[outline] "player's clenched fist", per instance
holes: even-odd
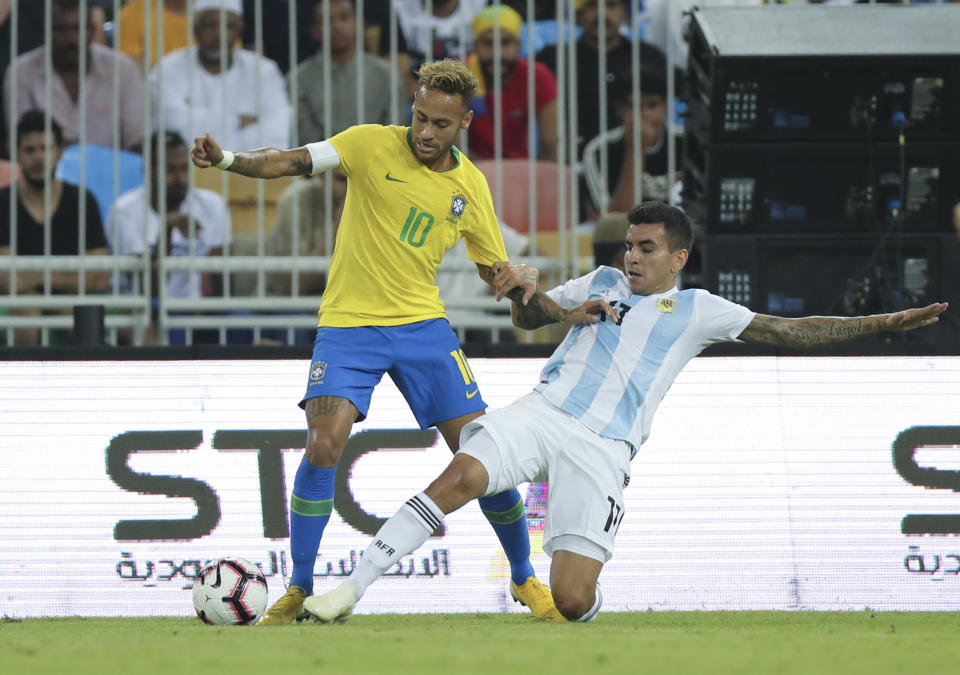
[[[216,165],[222,161],[224,156],[223,152],[218,143],[208,133],[204,136],[195,138],[191,154],[192,162],[199,168],[208,168]]]

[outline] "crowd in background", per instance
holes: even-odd
[[[219,192],[191,185],[188,149],[193,137],[208,132],[226,148],[291,147],[326,138],[356,123],[408,124],[417,67],[424,61],[450,57],[463,60],[479,79],[473,122],[460,144],[474,162],[537,159],[547,163],[564,162],[582,176],[576,222],[593,224],[598,251],[621,239],[626,220],[616,214],[634,206],[638,181],[644,199],[676,200],[680,184],[668,165],[669,145],[681,157],[680,134],[668,133],[668,49],[677,65],[676,96],[682,102],[685,43],[680,13],[694,3],[681,0],[570,0],[562,3],[519,0],[434,0],[403,0],[362,2],[362,17],[355,0],[165,0],[159,13],[155,0],[126,0],[115,17],[113,0],[0,1],[0,62],[4,67],[4,143],[9,161],[0,172],[5,183],[16,181],[15,210],[11,186],[0,190],[0,255],[124,255],[211,256],[262,252],[268,255],[329,255],[348,185],[342,174],[293,181],[278,198],[271,220],[256,232],[236,232],[229,204]],[[128,166],[148,176],[148,183],[97,189],[90,171],[86,191],[64,169],[80,143],[107,149],[121,148]],[[97,293],[116,285],[124,293],[137,286],[130,274],[62,274],[53,279],[24,271],[11,289],[7,273],[0,274],[0,293]],[[196,297],[223,294],[223,276],[182,270],[163,279],[166,297]],[[320,294],[324,283],[323,273],[276,274],[266,277],[266,294]],[[568,77],[570,43],[556,45],[557,5],[573,9],[576,75]],[[531,253],[525,225],[504,223],[512,252]],[[576,121],[563,148],[563,117],[575,110]],[[249,293],[258,284],[237,277],[233,294]],[[642,21],[644,38],[635,49],[630,30]],[[36,342],[37,332],[18,331],[16,344]],[[762,4],[760,0],[722,0],[708,4]],[[48,20],[51,38],[48,50],[43,38]],[[587,163],[602,180],[588,180]],[[853,0],[822,0],[826,4],[853,4]],[[556,229],[556,224],[537,223],[539,230]],[[600,64],[605,64],[605,84],[601,87]]]

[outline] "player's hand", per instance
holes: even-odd
[[[654,120],[645,117],[641,119],[641,148],[645,151],[655,146],[660,138],[662,128],[662,124],[659,124]]]
[[[194,145],[191,151],[191,158],[194,164],[199,168],[208,168],[216,165],[223,160],[223,151],[217,142],[208,133],[204,136],[195,138]]]
[[[564,323],[572,324],[583,323],[594,324],[606,317],[615,322],[619,320],[619,315],[618,310],[610,305],[605,300],[594,299],[585,302],[579,306],[569,310],[564,319]]]
[[[891,331],[907,331],[930,325],[938,321],[940,316],[948,307],[948,303],[935,303],[922,308],[914,308],[890,314],[887,316],[885,329]]]
[[[532,266],[524,264],[515,264],[507,262],[496,262],[492,267],[494,274],[493,283],[497,293],[496,298],[498,302],[510,291],[515,288],[522,288],[524,292],[521,304],[526,305],[531,297],[538,291],[539,270]]]
[[[175,230],[179,230],[184,237],[189,237],[189,215],[181,213],[173,213],[167,215],[167,220],[168,234],[170,234]],[[195,220],[195,231],[198,232],[202,229],[201,223]]]

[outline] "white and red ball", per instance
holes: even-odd
[[[267,582],[264,576],[256,565],[244,559],[235,557],[225,557],[211,561],[200,570],[193,587],[193,603],[197,614],[205,623],[217,625],[246,625],[255,623],[266,609],[268,598]]]

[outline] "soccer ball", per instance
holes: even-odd
[[[256,565],[244,559],[235,557],[226,557],[211,561],[199,572],[193,587],[193,603],[197,614],[205,623],[217,625],[245,625],[255,623],[266,609],[268,597],[267,583],[265,577]]]

